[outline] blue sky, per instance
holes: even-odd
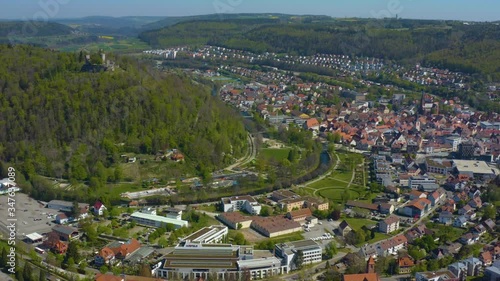
[[[267,12],[293,14],[318,14],[336,17],[372,17],[397,16],[404,18],[435,19],[454,19],[470,21],[493,21],[500,20],[500,0],[494,0],[306,0],[168,0],[1,0],[0,19],[42,19],[47,15],[51,18],[60,18],[81,17],[93,15],[114,16],[175,16],[223,13],[240,13]],[[44,7],[43,3],[53,4]]]

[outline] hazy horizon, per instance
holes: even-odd
[[[467,0],[419,0],[355,0],[351,1],[327,0],[310,0],[306,2],[297,2],[292,4],[288,1],[282,0],[187,0],[173,4],[169,1],[151,0],[43,0],[39,1],[25,0],[4,0],[0,12],[0,19],[7,20],[30,20],[65,19],[80,18],[92,16],[118,17],[135,16],[165,17],[176,16],[192,16],[214,14],[277,13],[295,15],[323,15],[338,18],[372,18],[395,17],[411,19],[478,21],[499,21],[500,1],[490,0],[475,1]]]

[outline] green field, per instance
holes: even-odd
[[[260,151],[260,155],[263,157],[268,158],[272,158],[276,160],[280,161],[284,159],[288,158],[289,153],[291,149],[286,148],[282,149],[275,149],[265,148]]]
[[[319,191],[319,195],[323,197],[334,201],[338,201],[342,200],[342,195],[345,189],[346,188],[336,188],[334,189],[327,189]],[[358,191],[350,189],[348,191],[350,195],[350,198],[358,198],[360,197],[360,193]]]
[[[368,220],[369,219],[351,218],[345,218],[345,219],[348,223],[353,229],[353,230],[357,231],[359,230],[364,226],[376,225],[377,223],[376,221]]]

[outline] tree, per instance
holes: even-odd
[[[46,281],[47,279],[45,271],[41,269],[39,273],[39,277],[38,280],[41,281]]]
[[[74,241],[70,241],[68,247],[68,249],[66,253],[65,260],[66,264],[68,262],[70,258],[73,259],[74,262],[78,262],[80,259],[79,251],[78,246],[78,242]]]
[[[495,220],[497,211],[494,205],[490,205],[485,208],[484,207],[483,214],[483,220],[485,220],[490,219]]]
[[[99,269],[99,271],[103,274],[107,273],[109,270],[108,266],[104,265],[102,265]]]
[[[32,273],[32,269],[29,263],[26,262],[24,265],[23,272],[22,276],[25,281],[29,281],[33,280]]]
[[[7,264],[8,260],[6,247],[3,247],[2,250],[0,258],[0,268],[3,268],[7,266]]]
[[[122,180],[123,176],[123,170],[121,166],[119,165],[117,165],[114,170],[114,178],[115,182],[120,182]]]
[[[340,209],[336,209],[338,208],[334,209],[331,213],[330,218],[331,216],[332,220],[336,220],[335,221],[339,220],[341,216],[341,212]]]
[[[337,249],[336,243],[334,241],[330,241],[325,248],[325,257],[326,259],[330,259],[337,254],[338,250]]]
[[[271,213],[270,208],[266,206],[262,206],[260,213],[260,216],[267,217],[271,215]]]
[[[297,270],[301,270],[303,266],[304,259],[303,252],[302,250],[298,250],[295,258],[295,262],[294,263]]]
[[[151,268],[148,263],[144,263],[140,265],[139,272],[139,276],[148,277],[152,277],[151,272]]]
[[[80,210],[78,202],[75,200],[74,202],[73,200],[72,206],[72,210],[71,214],[73,218],[78,218],[80,214]]]
[[[243,225],[240,223],[237,224],[237,229],[240,230],[241,229]]]

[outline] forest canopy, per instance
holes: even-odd
[[[119,161],[120,154],[127,152],[147,154],[153,154],[160,150],[176,148],[183,152],[189,162],[201,172],[214,169],[229,163],[246,152],[247,138],[243,123],[236,113],[211,94],[212,85],[207,85],[176,74],[167,74],[154,71],[130,58],[107,56],[117,64],[116,70],[96,73],[81,72],[85,55],[57,52],[24,45],[12,46],[0,45],[0,131],[0,158],[4,161],[16,164],[16,168],[23,171],[28,178],[36,174],[40,175],[86,181],[98,173],[96,166],[110,167]]]

